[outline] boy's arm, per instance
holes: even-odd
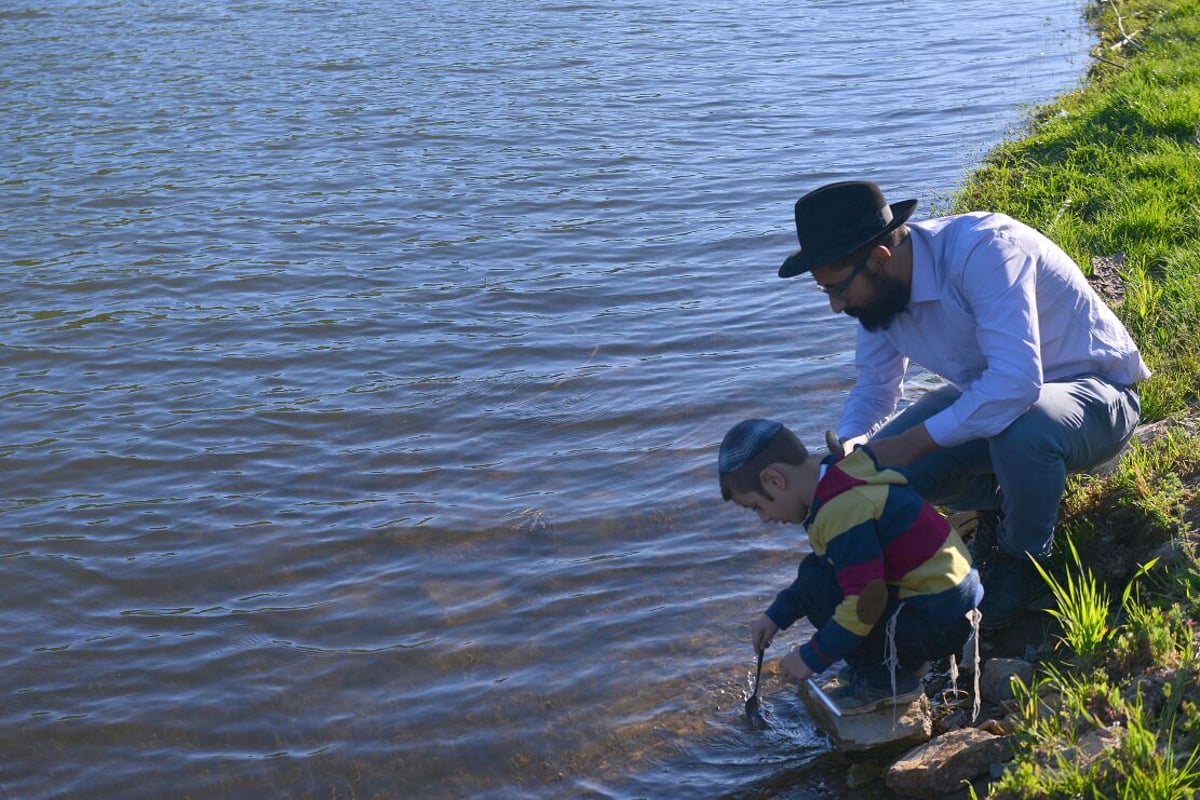
[[[794,622],[808,613],[802,603],[800,571],[798,568],[797,577],[789,587],[779,592],[774,601],[766,611],[764,615],[781,630],[787,630]]]
[[[799,649],[793,649],[780,662],[781,671],[784,679],[799,683],[816,674],[806,663],[800,653]]]

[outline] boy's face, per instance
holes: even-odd
[[[763,522],[791,523],[802,523],[809,513],[809,507],[802,500],[795,481],[789,481],[776,471],[769,468],[764,470],[762,476],[764,493],[754,492],[734,493],[731,498],[733,502],[742,507],[756,512]]]

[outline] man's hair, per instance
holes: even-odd
[[[877,246],[882,245],[893,250],[909,238],[910,232],[906,223],[861,246],[845,257],[834,263],[837,268],[855,265],[867,257],[870,252]]]
[[[765,436],[764,420],[748,420],[733,427],[722,442],[721,463],[719,470],[719,479],[722,496],[725,501],[730,501],[734,495],[754,492],[768,497],[761,480],[761,473],[764,468],[776,463],[797,466],[803,465],[809,457],[808,451],[796,435],[785,426],[774,423],[775,431]],[[734,463],[726,464],[735,448],[740,452]],[[756,431],[759,435],[757,439],[753,438]]]

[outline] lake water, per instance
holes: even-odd
[[[754,666],[747,624],[792,577],[804,540],[720,502],[715,483],[715,447],[728,426],[745,416],[778,416],[813,443],[833,423],[851,376],[852,321],[832,316],[807,279],[778,281],[774,270],[793,245],[792,202],[826,180],[870,176],[895,200],[919,196],[926,217],[988,149],[1086,70],[1089,42],[1079,2],[965,0],[955,3],[604,0],[542,2],[19,0],[0,8],[0,294],[2,697],[0,795],[14,798],[819,797],[826,742],[770,666],[764,679],[765,726],[748,725],[742,712]],[[809,633],[798,624],[772,652]]]

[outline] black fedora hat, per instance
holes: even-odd
[[[889,205],[880,189],[875,183],[867,181],[844,181],[821,186],[800,198],[795,205],[795,223],[800,247],[783,262],[778,273],[781,278],[792,277],[845,257],[860,247],[903,224],[915,210],[918,200],[912,199]]]

